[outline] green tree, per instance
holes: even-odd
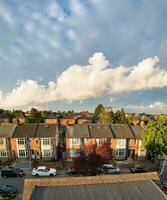
[[[128,122],[128,120],[126,116],[125,115],[124,109],[122,107],[122,109],[117,111],[114,115],[114,121],[113,119],[114,123],[124,124],[127,124]]]
[[[111,111],[104,110],[104,111],[99,114],[99,116],[100,122],[106,124],[115,122],[114,121],[114,113]]]
[[[152,156],[155,162],[155,167],[157,163],[157,158],[161,153],[162,152],[166,154],[167,154],[167,120],[163,120],[153,121],[154,120],[150,121],[149,122],[145,128],[144,131],[143,138],[142,136],[143,141],[143,145]]]
[[[34,108],[33,107],[30,111],[30,115],[28,117],[27,115],[26,122],[27,123],[40,123],[44,122],[44,120],[41,115],[41,112]]]
[[[100,115],[100,113],[102,113],[105,109],[103,105],[102,104],[98,104],[96,108],[95,109],[93,116],[93,121],[97,121],[95,120],[99,119]]]

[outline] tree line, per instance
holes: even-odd
[[[120,110],[115,111],[117,112],[113,112],[112,108],[106,108],[101,104],[99,104],[95,109],[92,120],[94,121],[92,122],[98,122],[106,124],[111,123],[128,124],[128,118],[126,116],[123,108]]]

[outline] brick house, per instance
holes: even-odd
[[[37,124],[27,124],[23,125],[19,125],[17,126],[11,139],[11,144],[13,156],[16,159],[23,159],[27,158],[27,160],[30,156],[30,140],[32,137],[33,139],[36,132],[37,126]]]
[[[145,157],[145,155],[146,151],[141,154],[142,149],[141,148],[141,138],[142,128],[140,127],[137,129],[132,127],[125,124],[85,124],[81,125],[67,126],[66,143],[66,147],[67,159],[71,159],[76,156],[76,155],[81,148],[82,148],[83,144],[85,145],[90,144],[90,143],[99,145],[107,141],[109,141],[111,146],[112,152],[114,158],[120,160],[126,159],[129,157],[136,159],[140,159],[140,156]]]
[[[24,124],[26,125],[21,125],[17,126],[11,139],[11,143],[12,151],[14,158],[19,159],[42,159],[46,160],[53,159],[57,159],[58,136],[58,129],[57,125],[51,124]]]
[[[56,159],[57,161],[58,147],[59,140],[58,131],[58,126],[54,124],[39,124],[35,134],[34,139],[31,140],[31,153],[32,159],[37,158],[38,160],[38,157],[33,157],[37,155],[35,154],[36,150],[36,146],[35,142],[32,140],[35,140],[39,147],[40,157],[41,159],[46,160]],[[35,145],[33,145],[34,143]]]
[[[77,119],[77,123],[80,124],[91,123],[92,121],[92,115],[93,117],[92,113],[90,113],[87,111],[83,112],[78,113]]]
[[[142,133],[144,129],[140,126],[130,126],[130,127],[134,134],[136,139],[135,144],[135,151],[137,152],[138,158],[139,159],[145,159],[146,155],[146,151],[142,145]]]
[[[46,117],[45,122],[47,124],[57,124],[58,126],[59,122],[59,119],[52,113],[50,114]]]
[[[6,161],[10,159],[12,159],[12,155],[11,146],[10,139],[12,136],[16,127],[16,126],[9,124],[11,125],[1,125],[0,128],[0,160],[2,161]]]
[[[66,114],[60,119],[60,125],[66,126],[69,125],[73,125],[77,123],[77,115],[74,113],[72,112],[70,112]]]

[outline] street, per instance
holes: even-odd
[[[28,178],[33,179],[38,179],[39,177],[34,176],[31,175],[31,171],[29,170],[30,171],[25,171],[25,176],[20,178],[19,177],[17,178],[2,178],[2,176],[0,176],[0,184],[7,184],[13,186],[15,186],[17,189],[18,194],[15,200],[20,200],[22,199],[22,195],[24,187],[24,179]],[[49,178],[54,178],[67,177],[67,178],[72,176],[71,175],[67,175],[64,170],[60,170],[59,172],[58,170],[58,175],[57,175],[53,177],[49,177]],[[130,173],[128,169],[121,169],[121,174]],[[163,190],[162,186],[159,187],[167,194],[165,190]],[[41,178],[48,178],[48,177],[40,177]],[[103,176],[105,176],[104,174]]]

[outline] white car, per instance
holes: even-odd
[[[120,172],[120,168],[116,167],[115,167],[111,164],[104,164],[103,167],[104,173],[107,174],[119,174]]]
[[[32,171],[32,175],[37,176],[55,176],[56,174],[56,169],[52,168],[48,168],[45,166],[40,166],[38,167],[33,169]]]

